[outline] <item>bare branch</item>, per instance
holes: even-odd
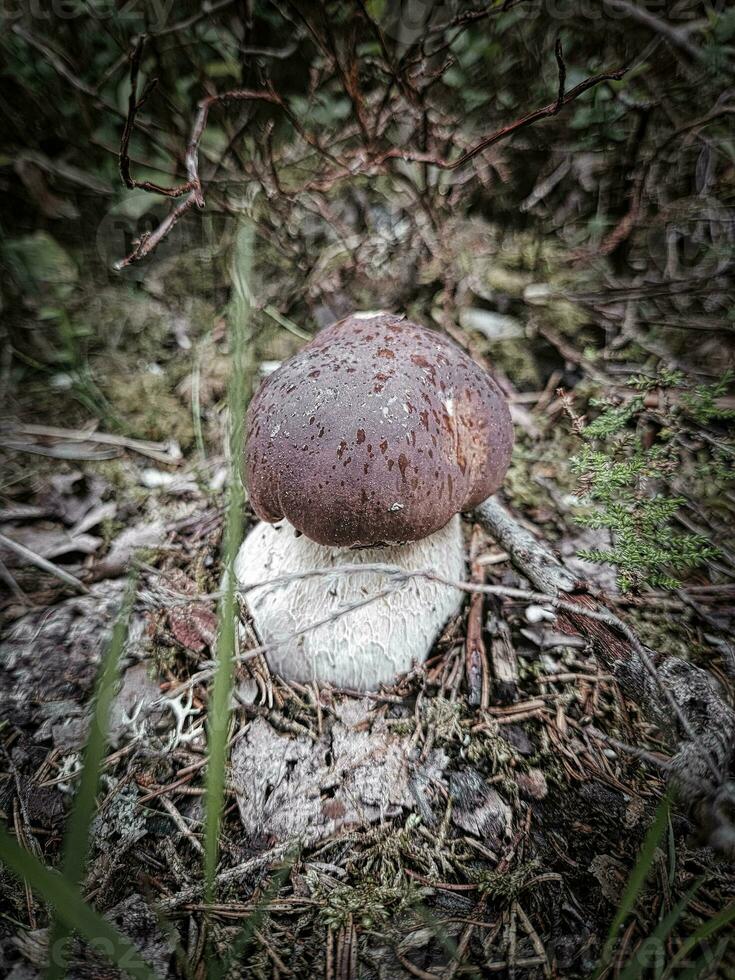
[[[119,271],[140,260],[152,252],[160,242],[172,229],[181,217],[197,203],[197,194],[192,190],[187,197],[172,210],[153,232],[148,232],[142,235],[140,239],[135,241],[133,250],[129,255],[114,263],[113,270]]]
[[[454,160],[442,159],[427,153],[421,153],[393,148],[380,156],[381,162],[390,158],[395,158],[415,162],[425,162],[444,170],[454,170],[460,167],[493,145],[507,139],[511,136],[545,118],[556,115],[564,107],[572,103],[583,93],[605,81],[619,81],[626,74],[626,67],[614,71],[602,73],[588,78],[576,86],[561,98],[522,117],[481,140],[473,147]],[[565,82],[560,68],[560,90]]]
[[[206,18],[233,4],[235,0],[222,0],[216,3],[210,3],[205,0],[200,10],[188,18],[155,32],[155,36],[160,37],[187,30]]]
[[[566,76],[566,66],[563,57],[562,41],[558,37],[555,44],[555,57],[557,62],[558,74],[558,93],[556,105],[557,114],[562,108],[564,100]]]
[[[205,205],[199,162],[199,147],[211,107],[216,104],[226,105],[231,102],[264,101],[279,107],[300,137],[333,166],[331,171],[309,181],[301,191],[326,191],[342,180],[351,179],[360,174],[384,173],[391,160],[420,163],[448,171],[456,170],[492,146],[545,118],[555,115],[589,89],[605,81],[618,80],[625,74],[626,68],[591,76],[565,94],[566,70],[560,40],[556,42],[555,51],[558,73],[558,92],[555,100],[492,133],[454,159],[445,159],[427,150],[393,146],[384,150],[374,148],[373,141],[377,138],[383,106],[379,108],[375,126],[370,126],[359,85],[355,50],[353,43],[346,64],[341,61],[333,37],[321,38],[310,23],[301,17],[333,65],[352,104],[362,144],[338,158],[307,130],[285,101],[270,85],[262,90],[239,89],[209,96],[200,101],[186,152],[187,181],[169,188],[149,182],[138,182],[131,176],[128,150],[137,112],[149,94],[154,83],[149,84],[139,100],[137,93],[137,83],[144,39],[140,38],[131,56],[131,88],[127,116],[120,147],[120,173],[127,187],[141,189],[170,198],[185,197],[153,231],[139,240],[130,254],[116,263],[114,267],[118,271],[149,255],[183,215],[194,206],[200,209]],[[381,48],[391,77],[413,111],[422,99],[402,74],[402,68],[393,64],[384,39]],[[425,110],[422,114],[424,134],[428,117]],[[271,173],[275,171],[271,150],[266,148],[271,157]],[[426,145],[423,137],[418,145]]]
[[[138,99],[137,90],[139,72],[145,41],[145,34],[138,39],[130,58],[130,81],[131,87],[128,103],[128,110],[122,136],[119,157],[119,171],[124,184],[130,189],[139,189],[173,198],[179,197],[191,190],[191,184],[187,183],[168,188],[149,181],[136,181],[132,176],[130,171],[129,142],[134,128],[137,112],[144,104],[157,83],[156,79],[149,80],[142,95]]]
[[[137,82],[145,37],[138,40],[132,55],[130,76],[131,86],[126,122],[121,139],[120,156],[120,172],[124,183],[131,189],[136,188],[170,198],[178,198],[186,194],[185,199],[174,207],[153,232],[145,234],[136,243],[131,253],[114,264],[113,269],[119,271],[149,255],[169,233],[184,214],[195,206],[201,210],[205,204],[199,171],[199,147],[211,107],[216,104],[224,104],[236,101],[264,101],[283,106],[283,101],[273,90],[256,90],[238,89],[207,97],[200,101],[187,148],[185,159],[188,181],[168,188],[148,181],[137,181],[131,176],[128,150],[137,112],[152,90],[154,82],[149,83],[140,99],[137,98]]]
[[[0,545],[37,568],[55,577],[80,592],[85,593],[89,591],[86,585],[75,576],[44,558],[18,542],[0,533]]]

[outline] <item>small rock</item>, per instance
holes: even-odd
[[[178,475],[153,468],[144,468],[140,474],[140,483],[147,488],[152,489],[164,487],[168,487],[176,481]]]
[[[553,609],[534,604],[532,604],[526,607],[525,613],[525,617],[528,622],[534,624],[544,621],[552,621],[556,618],[556,614]]]
[[[554,289],[549,283],[531,283],[526,286],[523,293],[523,298],[526,303],[530,305],[546,305],[554,294]]]
[[[514,317],[478,308],[471,308],[460,311],[459,320],[462,327],[467,330],[474,330],[481,333],[490,340],[495,341],[516,338],[524,336],[524,329],[522,323]]]
[[[495,789],[487,784],[479,772],[473,769],[466,769],[450,775],[450,796],[453,802],[452,819],[453,823],[462,829],[480,838],[491,848],[498,848],[509,835],[511,827],[512,813],[510,808]]]

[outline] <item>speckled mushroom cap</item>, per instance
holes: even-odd
[[[245,461],[246,481],[254,511],[266,522],[275,523],[283,517],[316,543],[335,546],[371,546],[419,540],[443,527],[455,513],[474,507],[500,487],[509,464],[513,441],[512,423],[504,397],[488,373],[447,337],[395,315],[384,314],[355,314],[321,331],[311,342],[266,378],[250,403]]]

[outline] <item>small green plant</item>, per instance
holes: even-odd
[[[727,934],[713,947],[707,942],[722,931],[728,929],[735,918],[735,904],[730,904],[701,923],[686,939],[674,939],[675,930],[685,925],[687,912],[702,884],[701,878],[668,911],[662,906],[656,926],[619,967],[615,974],[623,980],[640,980],[644,977],[666,980],[675,977],[690,977],[694,980],[714,975],[711,970],[721,959],[729,943]],[[596,980],[609,975],[614,963],[616,950],[624,925],[636,912],[646,881],[650,878],[657,853],[664,844],[664,837],[668,829],[670,860],[669,878],[673,879],[675,860],[670,820],[671,801],[668,795],[660,803],[655,818],[646,835],[622,895],[593,977]],[[690,957],[698,951],[702,954],[693,964]]]
[[[689,570],[717,556],[720,550],[703,534],[679,532],[673,525],[681,508],[687,504],[685,473],[690,472],[692,480],[703,477],[724,480],[731,476],[734,447],[718,434],[716,439],[706,430],[711,424],[728,425],[735,413],[719,404],[733,380],[728,371],[716,384],[690,387],[680,371],[664,371],[655,377],[635,376],[628,383],[637,393],[618,402],[591,398],[589,405],[599,412],[591,422],[575,414],[566,398],[566,409],[582,445],[570,463],[579,480],[577,493],[587,510],[575,517],[580,526],[610,531],[612,548],[580,551],[581,559],[617,566],[620,587],[627,592],[645,586],[671,589],[679,586],[681,577]],[[702,444],[702,451],[694,457],[688,448],[692,439]]]
[[[735,410],[723,407],[717,401],[725,396],[735,380],[735,373],[728,369],[719,381],[713,384],[696,386],[693,392],[684,396],[684,402],[688,410],[697,421],[703,425],[713,422],[727,422],[735,420]]]
[[[535,859],[523,863],[510,871],[499,871],[495,869],[483,867],[474,873],[470,873],[470,877],[478,885],[480,893],[485,897],[489,897],[509,903],[515,900],[539,871],[539,864]]]
[[[343,928],[351,919],[365,929],[370,929],[378,927],[387,920],[415,905],[421,900],[421,891],[411,883],[399,878],[393,883],[383,883],[368,879],[354,884],[339,884],[327,894],[320,914],[325,924],[334,929]]]

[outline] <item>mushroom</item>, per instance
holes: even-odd
[[[359,565],[390,565],[409,572],[434,570],[451,581],[463,578],[466,557],[459,513],[474,508],[500,486],[509,464],[514,434],[507,405],[494,380],[448,337],[388,313],[355,314],[321,331],[309,344],[264,379],[248,410],[245,473],[251,503],[261,522],[249,533],[238,554],[235,571],[271,668],[287,679],[371,690],[425,659],[442,628],[461,605],[462,591],[421,576],[399,577],[379,570],[361,571]]]

